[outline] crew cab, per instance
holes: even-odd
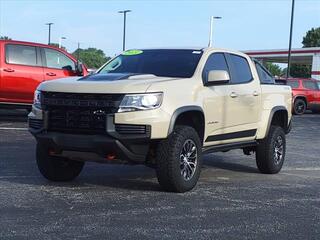
[[[320,81],[318,81],[314,79],[307,79],[291,78],[287,80],[287,85],[291,86],[293,95],[293,106],[292,110],[294,114],[300,115],[304,114],[306,110],[310,110],[315,113],[319,113],[320,111]]]
[[[100,68],[97,73],[83,77],[68,78],[40,84],[35,93],[32,111],[29,115],[29,130],[37,139],[36,157],[38,168],[44,177],[53,181],[70,181],[79,175],[86,161],[94,161],[102,163],[119,163],[142,164],[155,168],[160,185],[167,191],[184,192],[192,189],[196,184],[200,174],[203,154],[241,148],[246,155],[255,153],[257,166],[262,173],[272,174],[280,171],[284,162],[286,149],[286,134],[291,130],[291,111],[292,95],[290,86],[274,84],[274,79],[264,67],[243,53],[215,48],[202,48],[200,49],[160,49],[128,50],[117,56]]]
[[[77,60],[73,56],[62,49],[47,45],[35,43],[9,40],[0,40],[0,107],[31,108],[34,92],[39,84],[45,81],[53,80],[59,78],[74,76],[87,75],[87,70],[82,64],[78,64]]]

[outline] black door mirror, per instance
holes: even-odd
[[[76,70],[75,71],[78,76],[83,76],[83,64],[78,62],[76,65]]]

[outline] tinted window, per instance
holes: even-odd
[[[227,65],[226,60],[223,53],[215,53],[211,55],[210,55],[204,67],[202,75],[203,79],[207,79],[209,71],[216,70],[223,70],[229,72],[228,66]]]
[[[303,84],[304,88],[312,90],[317,90],[318,88],[317,89],[317,84],[315,82],[311,81],[303,81]]]
[[[262,65],[258,63],[254,64],[256,65],[257,72],[261,83],[266,84],[274,84],[275,82],[275,81],[271,74],[262,66],[260,66]]]
[[[141,51],[137,50],[128,51],[123,54],[118,56],[102,68],[98,73],[129,73],[148,74],[152,74],[158,76],[187,78],[192,77],[200,59],[202,55],[202,51],[188,50],[145,50]]]
[[[20,45],[7,45],[6,48],[6,62],[12,64],[18,64],[25,65],[36,66],[37,65],[36,48],[36,47]]]
[[[236,55],[232,54],[229,54],[230,65],[231,75],[231,79],[232,83],[245,83],[251,81],[252,79],[251,69],[250,68],[247,60],[246,59],[246,58]]]
[[[299,81],[295,80],[288,80],[287,83],[287,85],[291,86],[291,88],[299,88]]]
[[[70,70],[75,70],[75,63],[68,57],[62,53],[58,51],[52,49],[44,48],[44,53],[46,61],[46,65],[48,68],[52,68]]]

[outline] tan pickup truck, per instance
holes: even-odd
[[[203,154],[234,149],[243,149],[244,154],[256,153],[257,168],[263,173],[278,173],[281,169],[285,158],[286,144],[286,135],[291,129],[291,87],[282,85],[276,85],[272,76],[263,66],[243,53],[214,48],[201,49],[160,49],[128,50],[108,62],[94,74],[84,77],[75,77],[42,83],[35,93],[33,108],[29,116],[29,129],[37,140],[37,164],[42,175],[51,181],[70,181],[79,175],[86,161],[94,161],[104,163],[120,163],[143,164],[155,168],[160,185],[167,191],[184,192],[193,189],[199,178]]]

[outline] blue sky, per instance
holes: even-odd
[[[208,45],[209,20],[211,15],[220,16],[224,18],[215,22],[214,31],[214,46],[242,50],[267,49],[288,48],[288,42],[291,4],[291,0],[247,0],[171,1],[167,0],[157,1],[152,0],[138,1],[104,1],[86,0],[72,1],[52,0],[33,1],[21,0],[17,1],[11,0],[0,0],[0,35],[5,35],[14,39],[44,43],[47,43],[47,29],[46,22],[54,22],[52,29],[52,42],[58,42],[59,37],[63,36],[67,38],[63,43],[69,51],[75,50],[78,40],[83,48],[96,47],[104,50],[107,55],[113,55],[122,51],[122,37],[123,19],[122,14],[117,14],[118,10],[129,9],[133,11],[128,14],[127,29],[127,48],[204,46]],[[301,47],[302,38],[308,29],[320,26],[320,0],[296,0],[295,17],[293,39],[293,47]]]

